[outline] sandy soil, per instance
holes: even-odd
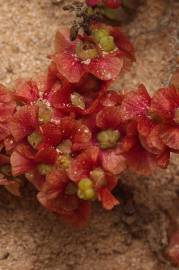
[[[58,218],[44,210],[36,201],[35,192],[32,187],[28,186],[23,199],[16,199],[1,188],[0,193],[0,270],[110,270],[171,270],[175,269],[165,261],[162,255],[163,250],[167,244],[168,213],[177,208],[179,192],[179,157],[173,155],[170,167],[165,171],[160,170],[149,178],[141,177],[129,173],[122,176],[121,181],[131,187],[134,193],[135,211],[130,217],[124,207],[118,207],[110,212],[103,211],[96,204],[89,226],[81,231],[75,231],[61,223]],[[73,18],[62,10],[60,5],[54,5],[51,0],[21,0],[17,1],[11,0],[0,0],[0,81],[8,86],[20,75],[24,77],[30,77],[46,70],[48,63],[47,55],[52,52],[52,42],[56,31],[63,23],[68,24]],[[125,27],[137,49],[136,54],[137,60],[129,74],[127,74],[115,84],[115,88],[127,87],[132,88],[142,82],[148,87],[151,92],[167,83],[174,65],[176,49],[176,32],[179,15],[179,7],[175,1],[155,0],[148,0],[140,9],[133,23]]]

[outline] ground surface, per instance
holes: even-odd
[[[173,156],[171,164],[166,171],[159,171],[149,178],[138,177],[132,174],[127,174],[122,177],[122,181],[133,187],[136,206],[136,212],[130,218],[125,214],[123,209],[119,207],[108,213],[95,206],[91,221],[88,227],[82,231],[75,231],[61,224],[57,218],[40,207],[35,199],[34,191],[29,188],[23,200],[14,198],[3,190],[0,191],[0,270],[105,270],[173,270],[172,266],[168,265],[160,254],[167,244],[167,231],[168,217],[167,213],[177,208],[179,185],[179,167],[177,168],[179,157]],[[30,77],[46,70],[48,62],[46,55],[52,52],[52,41],[56,30],[64,23],[68,24],[71,18],[50,0],[21,0],[17,1],[11,0],[0,0],[0,82],[10,85],[20,75],[24,77]],[[167,0],[148,0],[141,8],[133,23],[127,26],[126,30],[131,37],[137,49],[136,55],[137,61],[130,73],[119,80],[115,87],[119,88],[125,85],[128,88],[132,88],[142,81],[152,91],[168,82],[175,59],[177,19],[179,12],[173,1],[169,9]]]

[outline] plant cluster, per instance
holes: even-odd
[[[118,76],[129,70],[132,63],[135,59],[133,46],[121,29],[99,21],[94,16],[88,22],[89,32],[75,32],[75,38],[69,38],[74,30],[63,28],[56,34],[54,54],[50,56],[50,64],[46,75],[35,80],[18,80],[12,92],[8,91],[4,86],[0,85],[0,139],[1,143],[0,166],[0,185],[4,186],[15,195],[20,195],[20,179],[22,175],[37,188],[37,200],[49,210],[57,214],[66,222],[78,228],[86,224],[88,220],[91,206],[94,201],[99,201],[104,209],[110,210],[121,202],[111,193],[118,185],[120,176],[127,168],[140,175],[149,175],[158,167],[165,169],[169,164],[171,152],[179,153],[179,90],[174,87],[167,87],[157,90],[152,98],[148,93],[144,85],[139,85],[138,89],[129,92],[124,90],[116,91],[111,91],[111,84]],[[88,7],[85,12],[89,13],[89,7],[92,15],[95,9],[106,8],[115,13],[122,5],[125,5],[131,1],[99,0],[86,0]]]

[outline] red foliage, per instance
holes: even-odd
[[[179,152],[179,91],[173,87],[159,89],[151,98],[144,85],[140,85],[137,90],[128,92],[115,92],[110,90],[111,82],[122,72],[128,69],[134,59],[134,48],[121,29],[92,22],[91,27],[92,35],[78,35],[76,41],[69,41],[69,31],[63,29],[56,34],[56,52],[51,58],[51,62],[46,76],[39,80],[17,80],[13,95],[9,93],[4,87],[0,85],[0,185],[3,185],[14,194],[19,195],[19,183],[7,174],[5,166],[11,167],[13,177],[23,175],[37,188],[38,192],[37,198],[41,204],[67,222],[77,227],[85,225],[88,220],[92,201],[97,199],[107,211],[120,203],[111,193],[118,184],[120,175],[128,168],[141,175],[150,175],[157,167],[166,168],[170,160],[170,152]],[[170,258],[178,264],[178,235],[171,240],[168,252]],[[121,5],[121,1],[104,0],[102,1],[87,1],[87,5],[94,6],[101,3],[110,8],[117,8]]]
[[[115,45],[116,43],[116,49],[108,53],[102,51],[102,48],[98,46],[98,45],[92,36],[90,38],[85,36],[83,37],[79,36],[76,40],[72,42],[68,39],[66,35],[66,31],[63,30],[57,33],[56,38],[56,54],[52,57],[53,61],[56,65],[58,73],[71,83],[78,83],[83,76],[87,73],[93,74],[93,75],[101,80],[111,80],[115,79],[127,64],[129,62],[134,59],[134,52],[132,44],[129,41],[126,36],[122,33],[120,29],[115,29],[111,27],[107,27],[110,35],[114,37]],[[77,55],[77,47],[81,44],[87,44],[94,47],[97,52],[96,56],[92,58],[82,59]],[[98,25],[94,25],[93,28],[94,30],[98,28],[105,28],[105,26],[100,24]],[[62,48],[61,44],[65,44]]]
[[[122,2],[121,0],[86,0],[87,5],[93,7],[99,4],[103,4],[107,7],[113,9],[119,8],[121,6]]]
[[[38,199],[41,204],[51,211],[57,214],[66,221],[76,227],[80,227],[86,224],[88,220],[90,212],[90,203],[86,201],[80,200],[75,194],[68,192],[68,187],[73,184],[67,176],[63,170],[55,170],[48,175],[37,196]]]
[[[174,151],[178,151],[179,149],[179,90],[178,90],[173,87],[174,88],[163,88],[158,90],[155,94],[152,99],[151,107],[151,111],[159,117],[160,117],[162,122],[161,131],[161,138],[164,144],[166,145]]]

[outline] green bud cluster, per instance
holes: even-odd
[[[78,184],[78,190],[77,194],[80,199],[87,200],[94,200],[96,198],[96,194],[94,189],[92,180],[88,178],[85,178],[81,180]]]
[[[102,131],[97,134],[97,139],[99,143],[101,148],[103,149],[107,149],[112,148],[116,146],[119,140],[120,136],[120,134],[118,130],[108,129],[103,131]]]
[[[42,139],[42,137],[39,132],[34,131],[32,134],[27,137],[27,139],[30,145],[31,145],[35,150],[40,143],[41,143]]]
[[[112,37],[106,29],[97,29],[93,31],[93,35],[97,43],[99,43],[99,44],[105,52],[109,52],[114,50],[116,46],[114,40],[113,35]]]

